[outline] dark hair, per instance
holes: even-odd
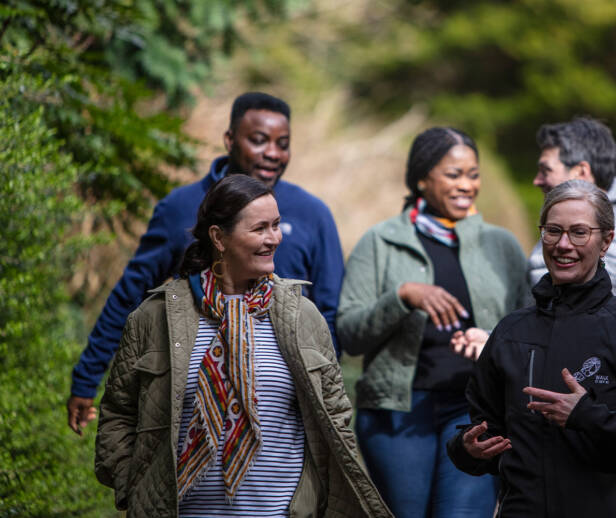
[[[241,210],[254,200],[265,195],[273,195],[273,191],[263,183],[246,175],[229,175],[212,186],[198,209],[197,222],[192,232],[195,239],[186,250],[180,267],[180,276],[185,278],[192,274],[200,272],[212,265],[214,256],[214,246],[209,235],[210,226],[217,225],[226,233],[231,233],[236,225],[238,216]]]
[[[600,189],[609,190],[616,173],[616,146],[610,129],[605,125],[597,120],[587,117],[578,117],[569,122],[542,125],[537,132],[536,139],[538,145],[541,150],[556,147],[559,151],[559,159],[568,169],[584,161],[588,162],[596,184]]]
[[[473,139],[462,131],[449,127],[433,127],[423,132],[416,137],[411,147],[408,158],[405,181],[410,193],[405,199],[405,209],[414,203],[418,196],[417,183],[427,176],[434,167],[449,151],[454,145],[464,145],[472,148],[478,160],[479,154],[476,145]]]
[[[265,93],[259,92],[247,92],[237,97],[233,103],[231,111],[230,124],[230,129],[234,129],[239,122],[248,110],[265,110],[283,114],[290,122],[290,107],[285,101]]]

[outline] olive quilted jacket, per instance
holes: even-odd
[[[190,355],[197,333],[199,315],[187,282],[177,279],[159,288],[128,319],[101,403],[96,449],[95,470],[100,482],[114,488],[117,509],[128,509],[128,518],[178,517],[176,468],[177,442]],[[291,517],[387,517],[391,515],[358,459],[354,435],[349,426],[352,410],[343,386],[341,372],[335,357],[327,324],[313,304],[301,295],[301,282],[276,278],[270,315],[281,351],[293,376],[306,434],[306,454],[303,471],[289,509]]]

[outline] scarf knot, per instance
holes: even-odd
[[[193,412],[177,463],[178,486],[180,499],[205,476],[216,458],[220,438],[224,435],[222,454],[223,476],[227,500],[231,502],[262,446],[261,430],[258,413],[255,380],[256,373],[254,355],[254,318],[262,319],[270,308],[274,282],[272,275],[263,276],[242,296],[225,298],[211,270],[207,269],[199,274],[190,275],[189,282],[197,304],[204,316],[219,323],[216,336],[200,362]]]
[[[438,217],[427,212],[427,202],[422,198],[418,198],[414,206],[409,215],[411,222],[420,233],[441,243],[453,248],[459,246],[459,241],[455,229],[456,221],[442,217]],[[468,211],[467,216],[469,216],[477,213],[475,206],[473,204]]]

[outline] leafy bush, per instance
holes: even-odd
[[[87,215],[101,221],[117,218],[128,224],[132,218],[148,216],[152,198],[166,194],[172,185],[164,171],[167,167],[195,165],[191,140],[181,131],[182,117],[163,106],[153,105],[156,95],[182,99],[196,82],[210,77],[210,58],[228,48],[234,38],[235,11],[242,9],[265,13],[281,3],[273,0],[229,0],[205,3],[169,0],[7,0],[0,5],[0,244],[0,486],[0,517],[102,517],[115,515],[112,492],[96,482],[93,472],[94,425],[88,427],[84,441],[69,430],[64,405],[69,393],[71,367],[83,346],[82,311],[71,304],[64,285],[78,266],[80,255],[98,239],[76,235],[77,223]],[[163,86],[165,92],[150,89]]]
[[[10,74],[0,82],[0,225],[3,237],[0,244],[0,416],[0,516],[110,516],[113,511],[110,493],[95,483],[92,466],[92,433],[87,441],[81,441],[67,428],[64,405],[69,388],[67,369],[78,347],[75,337],[79,320],[70,310],[63,283],[78,253],[87,243],[70,236],[72,226],[84,211],[84,205],[73,189],[79,172],[70,155],[61,151],[62,143],[45,123],[43,109],[35,100],[48,94],[50,84],[42,80]]]

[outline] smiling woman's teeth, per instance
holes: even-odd
[[[569,258],[556,258],[556,261],[563,264],[569,264],[577,261],[575,260],[577,259]]]

